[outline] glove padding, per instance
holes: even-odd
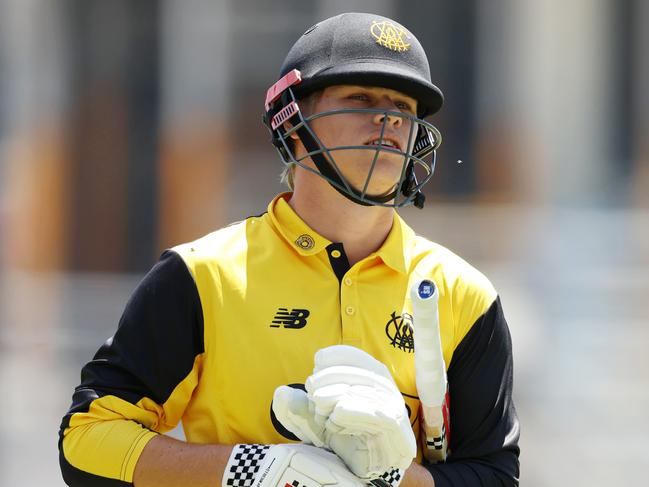
[[[366,487],[366,483],[351,473],[342,461],[335,455],[323,449],[302,444],[260,445],[237,444],[234,447],[223,475],[222,487],[283,487],[287,485],[297,487]]]
[[[316,353],[314,372],[306,381],[307,393],[283,385],[274,392],[273,409],[278,420],[303,441],[319,446],[325,446],[335,452],[357,476],[366,480],[372,480],[387,476],[393,481],[395,477],[385,472],[392,472],[396,469],[406,469],[416,455],[416,441],[411,428],[403,398],[386,366],[363,351],[353,347],[341,345],[324,348]]]
[[[280,386],[275,390],[272,404],[272,408],[276,417],[284,427],[293,433],[302,441],[308,444],[312,444],[317,447],[326,447],[325,441],[324,422],[321,417],[319,422],[316,422],[314,411],[314,405],[309,400],[305,391],[287,386]]]

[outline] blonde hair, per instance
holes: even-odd
[[[280,175],[280,182],[287,185],[292,192],[294,189],[294,176],[296,167],[295,163],[291,162],[285,164]]]

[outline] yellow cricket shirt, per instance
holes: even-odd
[[[76,388],[71,409],[63,419],[60,434],[60,461],[65,480],[71,485],[105,485],[111,478],[117,486],[131,483],[135,465],[146,443],[155,435],[173,429],[181,419],[187,441],[195,443],[281,443],[295,438],[271,416],[272,392],[281,384],[302,385],[311,373],[315,351],[335,343],[360,347],[387,365],[406,401],[414,431],[418,432],[419,403],[415,384],[412,307],[408,292],[413,279],[432,278],[439,288],[439,317],[444,356],[448,368],[451,400],[451,454],[462,454],[463,441],[475,442],[475,425],[496,425],[480,433],[481,441],[516,451],[517,423],[511,402],[511,345],[495,290],[484,276],[450,251],[416,235],[395,212],[393,227],[381,248],[350,268],[342,244],[330,242],[310,229],[287,204],[288,193],[274,198],[265,214],[247,219],[166,252],[134,292],[125,309],[117,331],[82,370],[82,383]],[[468,412],[454,402],[479,391],[482,410]],[[489,348],[495,343],[503,359],[490,359]],[[466,358],[456,364],[459,346]],[[477,322],[481,331],[470,334]]]

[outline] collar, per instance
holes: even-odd
[[[268,206],[268,214],[275,227],[289,245],[301,255],[307,256],[316,254],[326,248],[332,242],[317,233],[306,224],[294,211],[287,202],[291,195],[290,191],[277,195]],[[379,257],[387,265],[396,271],[402,273],[407,273],[410,267],[415,245],[415,233],[395,211],[392,228],[383,244],[376,252],[372,253],[369,257]]]
[[[415,242],[415,233],[395,211],[391,230],[383,244],[373,255],[379,256],[383,261],[387,265],[396,271],[404,274],[409,271],[414,252]]]
[[[317,233],[306,224],[295,212],[289,205],[287,201],[292,196],[290,192],[278,194],[268,205],[268,214],[275,227],[291,247],[293,248],[301,255],[307,256],[316,254],[326,248],[331,242]]]

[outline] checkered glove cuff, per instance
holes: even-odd
[[[266,455],[270,445],[252,444],[237,444],[234,447],[223,475],[222,487],[251,487],[260,467],[261,463]]]
[[[396,487],[400,484],[403,479],[404,475],[404,471],[402,469],[394,468],[387,471],[375,479],[370,480],[369,484],[375,487]]]
[[[441,432],[441,436],[435,437],[426,437],[426,445],[428,449],[437,450],[442,450],[444,446],[444,442],[446,441],[446,430],[445,425],[446,424],[442,423]]]

